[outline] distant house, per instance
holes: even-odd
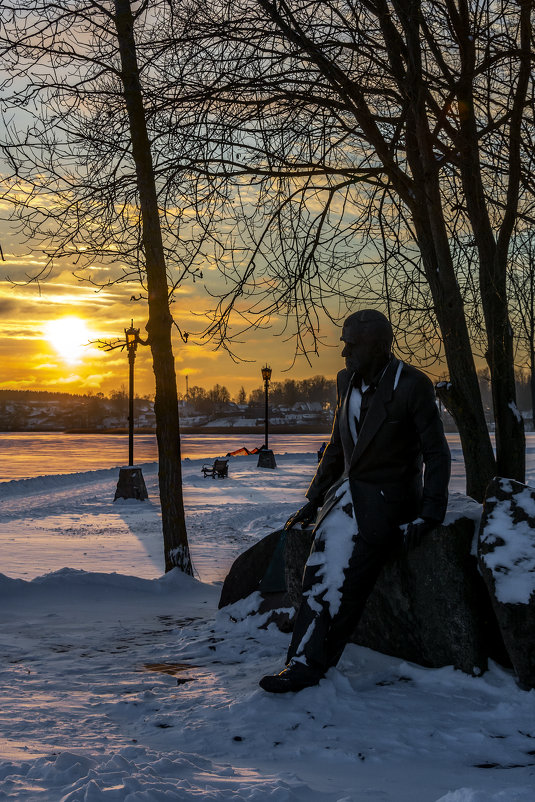
[[[312,413],[319,414],[323,411],[323,407],[321,402],[309,402],[301,401],[295,403],[292,407],[292,411],[304,413]]]

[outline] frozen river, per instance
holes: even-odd
[[[86,434],[68,434],[53,432],[0,432],[0,482],[44,475],[55,475],[81,472],[124,465],[128,463],[128,435]],[[232,434],[183,434],[181,438],[182,458],[196,459],[222,456],[243,446],[253,449],[263,443],[263,434]],[[268,444],[277,453],[305,453],[317,451],[327,436],[323,434],[271,435]],[[135,435],[134,448],[134,459],[137,464],[157,461],[157,448],[155,435]]]
[[[69,434],[45,432],[0,433],[0,482],[44,475],[68,474],[113,467],[128,464],[128,437],[123,435],[87,434]],[[210,434],[182,434],[182,457],[191,459],[210,458],[221,456],[242,446],[252,448],[261,444],[263,434],[253,435],[234,434]],[[317,451],[326,438],[324,434],[271,435],[270,444],[275,453],[308,453]],[[155,435],[136,435],[134,455],[137,465],[158,460]],[[455,434],[448,434],[447,438],[452,452],[452,478],[459,480],[465,474],[459,436]],[[535,433],[527,433],[527,474],[532,480],[535,476]]]

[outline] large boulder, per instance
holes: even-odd
[[[479,519],[480,507],[472,500],[454,495],[445,524],[435,530],[416,548],[407,555],[400,554],[383,568],[352,639],[355,643],[429,667],[438,667],[451,664],[468,673],[479,673],[486,669],[489,657],[508,663],[485,586],[478,571],[476,558],[472,551],[476,523]],[[298,607],[301,597],[301,577],[313,538],[293,537],[286,542],[286,572],[288,595],[294,607]]]
[[[235,560],[224,581],[219,603],[220,608],[233,604],[257,591],[268,599],[277,595],[277,602],[281,600],[281,593],[285,603],[296,608],[300,603],[302,577],[305,563],[309,555],[313,539],[313,527],[299,528],[287,530],[278,530],[267,535],[244,552]]]
[[[282,534],[284,530],[276,530],[263,538],[237,557],[223,583],[219,604],[219,608],[233,604],[259,590],[259,586],[266,573]],[[275,590],[285,590],[283,577],[281,587]]]
[[[478,556],[480,569],[488,590],[505,645],[521,686],[527,689],[535,688],[535,489],[509,479],[495,478],[488,487],[479,533]]]
[[[476,521],[479,521],[480,507],[470,499],[453,494],[445,524],[434,531],[407,556],[400,554],[383,568],[353,637],[354,642],[425,666],[436,667],[452,664],[468,673],[479,673],[486,669],[489,656],[508,665],[508,660],[485,585],[477,567],[477,561],[472,549]],[[313,538],[312,531],[298,528],[285,532],[276,532],[269,535],[239,557],[224,583],[220,606],[225,606],[259,590],[263,593],[261,611],[291,606],[297,610],[301,599],[301,579]],[[286,616],[282,624],[285,630],[291,628],[291,621]]]
[[[282,631],[289,632],[293,627],[293,610],[287,587],[287,566],[296,564],[295,559],[288,556],[288,549],[297,538],[308,543],[308,550],[300,556],[301,566],[301,574],[310,549],[313,528],[304,529],[286,530],[278,530],[269,534],[238,556],[225,579],[220,597],[219,608],[229,606],[258,592],[260,601],[255,611],[258,615],[272,610],[271,616],[262,619],[264,628],[274,621]],[[301,585],[301,576],[294,581],[299,584],[299,594]]]
[[[487,668],[488,656],[503,661],[504,652],[486,589],[478,571],[476,557],[471,553],[475,527],[473,519],[461,518],[436,529],[406,556],[402,555],[385,566],[367,603],[362,617],[353,636],[353,642],[426,666],[437,667],[451,664],[467,673],[478,674]]]

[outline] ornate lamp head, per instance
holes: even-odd
[[[262,377],[265,382],[269,382],[271,378],[272,373],[272,369],[266,364],[266,366],[261,369]]]
[[[132,319],[130,328],[125,329],[126,343],[128,352],[136,352],[139,340],[139,332],[140,330],[133,327],[133,321]]]

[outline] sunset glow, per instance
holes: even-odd
[[[47,323],[45,327],[45,336],[64,361],[71,363],[79,362],[84,355],[90,335],[88,329],[84,320],[76,317],[64,317]]]

